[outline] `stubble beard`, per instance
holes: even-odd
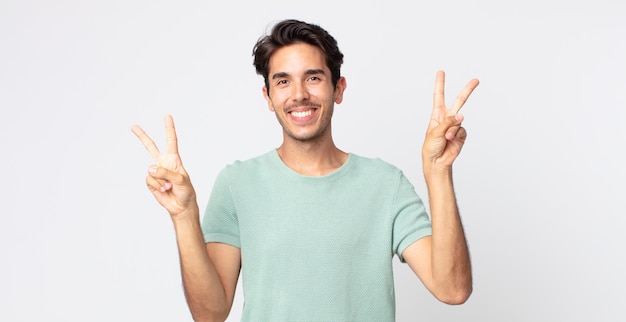
[[[332,114],[333,114],[331,109],[331,112],[322,116],[323,118],[317,124],[317,128],[311,133],[307,133],[300,135],[297,134],[289,128],[288,120],[283,120],[277,113],[276,116],[283,130],[285,138],[286,140],[288,138],[296,142],[309,144],[314,143],[322,143],[327,139],[325,133],[330,130]],[[303,106],[312,106],[321,109],[321,104],[314,102],[307,102],[291,105],[284,109],[287,110]],[[285,113],[286,118],[289,118],[288,113]],[[328,106],[332,108],[332,104]]]

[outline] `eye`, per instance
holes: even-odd
[[[315,76],[311,76],[309,79],[309,81],[320,81],[321,79],[319,77]]]
[[[278,85],[282,85],[287,84],[287,80],[283,79],[279,80],[278,81],[276,84]]]

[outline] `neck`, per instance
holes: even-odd
[[[318,140],[306,141],[298,141],[291,138],[285,138],[282,145],[276,149],[283,163],[296,172],[303,175],[310,176],[322,176],[334,172],[344,164],[348,158],[348,154],[337,148],[331,138],[322,141]]]

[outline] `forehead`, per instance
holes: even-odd
[[[292,74],[312,69],[322,69],[327,70],[325,58],[321,49],[315,46],[304,43],[296,43],[279,48],[275,51],[270,58],[269,63],[269,74],[271,75],[280,72]]]

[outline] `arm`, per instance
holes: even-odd
[[[461,125],[463,118],[458,112],[478,84],[478,80],[473,79],[468,83],[449,110],[444,105],[444,73],[439,71],[436,78],[433,110],[422,152],[424,176],[428,187],[430,209],[432,220],[432,236],[420,239],[408,247],[403,253],[405,260],[432,294],[443,302],[450,304],[462,304],[468,299],[472,291],[472,281],[471,266],[467,244],[457,206],[452,177],[452,164],[460,152],[466,138],[466,131]]]
[[[188,175],[183,166],[178,151],[177,138],[173,120],[171,116],[166,116],[165,121],[167,144],[167,153],[161,153],[154,142],[150,138],[139,126],[135,125],[131,129],[155,160],[157,165],[150,166],[146,180],[147,186],[157,200],[169,213],[174,225],[180,257],[181,271],[185,295],[193,317],[197,321],[222,321],[226,319],[233,302],[235,290],[240,268],[240,252],[238,248],[224,244],[212,243],[205,244],[200,226],[199,213],[195,192]]]
[[[240,249],[230,245],[219,243],[205,243],[201,232],[199,220],[192,220],[182,219],[174,222],[178,247],[180,256],[181,271],[185,295],[189,307],[195,321],[223,321],[227,318],[233,303],[236,286],[240,270]],[[198,218],[197,211],[194,218]]]

